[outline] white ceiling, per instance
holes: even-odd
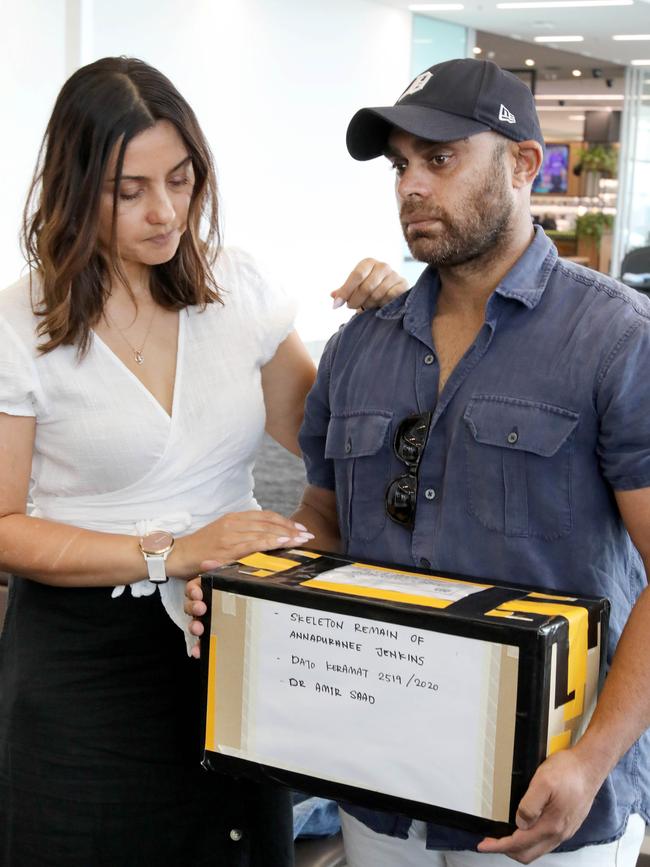
[[[596,58],[617,64],[628,65],[632,59],[650,59],[650,41],[640,42],[621,42],[612,40],[612,35],[650,34],[650,0],[634,0],[634,5],[592,8],[567,8],[503,10],[497,8],[497,0],[460,0],[465,8],[461,11],[439,11],[428,13],[433,17],[481,30],[532,42],[535,36],[582,35],[585,41],[579,43],[557,43],[555,47],[568,49],[587,58]],[[389,5],[406,10],[415,0],[381,0]]]
[[[482,49],[480,59],[492,59],[505,69],[526,69],[525,59],[533,59],[537,73],[536,90],[538,110],[546,139],[561,138],[582,139],[584,111],[591,109],[622,109],[625,66],[635,59],[650,59],[650,41],[614,41],[612,35],[650,34],[650,0],[636,0],[629,6],[504,10],[496,8],[498,0],[459,0],[465,7],[460,11],[417,12],[434,18],[463,25],[476,30],[476,45]],[[534,43],[534,36],[582,36],[584,41],[577,43]],[[426,0],[378,0],[387,5],[406,10],[414,3]],[[583,72],[580,78],[571,75],[572,68]]]
[[[625,67],[576,53],[493,34],[485,31],[476,31],[476,46],[482,48],[479,57],[492,59],[505,69],[535,69],[537,107],[546,140],[567,139],[581,140],[583,136],[584,115],[587,110],[621,109],[624,90],[624,77]],[[526,67],[525,59],[534,59],[535,67]],[[579,70],[582,74],[578,79],[572,75],[572,70]]]

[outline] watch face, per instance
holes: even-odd
[[[174,540],[172,534],[166,531],[160,530],[155,530],[141,538],[141,545],[143,550],[149,554],[158,554],[166,552],[171,546]]]

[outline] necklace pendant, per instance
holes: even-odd
[[[137,364],[139,365],[143,364],[144,360],[144,358],[143,354],[141,350],[134,350],[134,358]]]

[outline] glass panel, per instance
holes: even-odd
[[[467,53],[467,29],[460,25],[438,20],[422,15],[414,14],[412,26],[411,74],[412,78],[432,65],[448,60],[465,57]]]
[[[626,72],[626,89],[622,128],[621,154],[619,164],[620,176],[618,217],[615,232],[611,274],[617,278],[621,276],[621,263],[626,254],[637,247],[650,246],[650,70],[629,67]]]

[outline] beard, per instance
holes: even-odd
[[[477,259],[493,258],[507,242],[513,207],[512,201],[508,194],[508,183],[501,149],[497,149],[492,167],[472,190],[458,200],[454,215],[443,209],[420,202],[404,202],[400,211],[400,219],[405,239],[414,258],[436,268],[462,265]],[[409,230],[408,224],[420,220],[438,220],[438,225],[433,229]]]

